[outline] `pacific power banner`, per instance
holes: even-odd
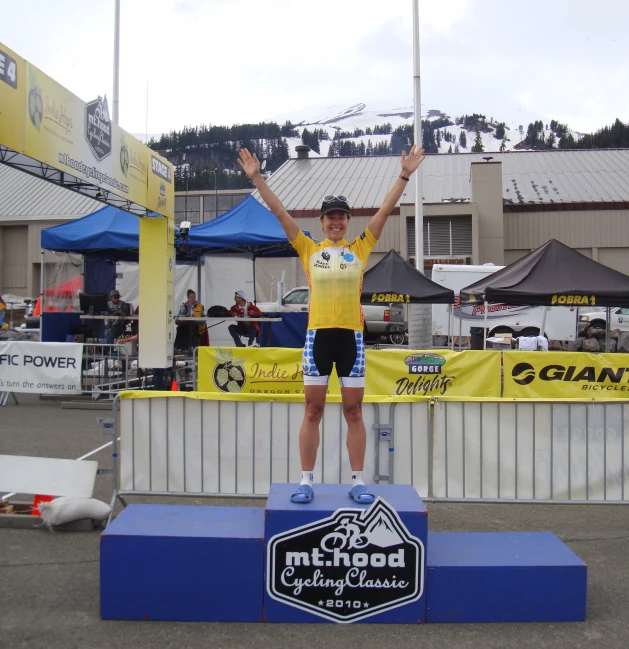
[[[411,352],[403,350],[368,350],[365,395],[389,397],[485,397],[500,398],[500,354],[477,351],[454,352],[447,350],[436,352]],[[215,392],[249,394],[303,394],[302,351],[298,349],[280,348],[235,348],[199,347],[198,388],[199,392]],[[341,394],[337,376],[333,372],[329,387],[329,394]]]
[[[172,165],[111,120],[106,96],[100,96],[86,103],[34,66],[0,43],[0,144],[106,190],[164,216],[174,217],[174,181]]]
[[[18,341],[16,342],[0,342],[0,392],[32,393],[39,394],[73,394],[81,392],[81,373],[83,344],[77,343],[49,343]]]
[[[629,369],[626,357],[621,354],[594,354],[562,352],[504,352],[504,398],[569,399],[616,399],[629,398]]]

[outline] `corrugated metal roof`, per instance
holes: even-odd
[[[13,220],[30,221],[56,219],[72,219],[84,216],[102,208],[103,204],[86,196],[54,184],[4,164],[0,164],[0,222]]]
[[[431,155],[420,167],[423,174],[423,196],[425,204],[470,200],[470,169],[472,162],[484,162],[483,158],[490,156],[493,161],[502,161],[503,183],[503,196],[505,203],[521,204],[568,203],[582,202],[591,203],[629,201],[629,149],[588,151],[578,150],[530,151],[515,151],[499,153],[453,154]],[[379,207],[400,170],[399,156],[372,156],[374,157],[290,159],[269,179],[269,184],[288,210],[318,210],[323,196],[330,194],[345,195],[354,209]],[[415,203],[414,183],[410,182],[399,203]],[[253,195],[260,200],[258,192]]]

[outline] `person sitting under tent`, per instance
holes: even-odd
[[[236,346],[244,348],[244,344],[241,340],[241,336],[248,336],[248,346],[258,346],[256,340],[260,335],[260,328],[258,322],[237,322],[239,323],[229,325],[228,329],[234,340]],[[233,317],[262,317],[262,313],[255,304],[247,301],[245,290],[239,290],[235,292],[235,304],[229,309],[229,315]]]
[[[185,322],[177,322],[177,329],[175,341],[175,349],[191,351],[200,345],[207,332],[207,323]],[[187,294],[187,300],[180,307],[178,314],[179,317],[191,317],[200,318],[204,316],[204,307],[202,303],[197,302],[195,290],[188,289]]]
[[[119,319],[106,321],[105,335],[102,342],[109,345],[114,344],[115,340],[124,334],[126,324],[124,317],[132,314],[133,310],[133,304],[120,300],[120,292],[116,289],[110,290],[110,300],[108,304],[108,315],[119,316]]]

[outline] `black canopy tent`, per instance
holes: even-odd
[[[452,290],[441,286],[427,278],[395,251],[391,250],[387,255],[364,274],[361,297],[361,302],[365,304],[382,303],[393,303],[454,304],[454,294]],[[402,334],[400,342],[404,339]]]
[[[399,254],[395,250],[391,250],[387,255],[364,274],[361,297],[362,303],[389,302],[435,304],[454,304],[454,291],[438,284],[427,278]]]
[[[629,306],[629,277],[587,257],[553,238],[521,259],[461,290],[460,296],[462,305],[478,302],[504,303],[516,305],[565,306]]]
[[[460,295],[461,304],[482,303],[501,303],[513,305],[564,306],[576,308],[584,306],[594,307],[629,306],[629,276],[612,269],[583,255],[555,239],[551,240],[519,260],[461,290]],[[544,333],[545,313],[539,332]],[[607,319],[609,329],[609,309]]]

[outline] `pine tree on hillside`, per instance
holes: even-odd
[[[484,150],[481,133],[480,129],[476,130],[476,135],[474,144],[471,149],[471,151],[477,153],[484,152]]]
[[[459,143],[460,147],[464,149],[467,148],[467,139],[465,130],[462,130],[459,136]]]

